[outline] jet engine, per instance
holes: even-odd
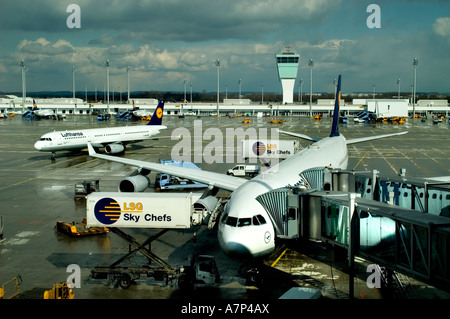
[[[150,171],[145,169],[140,168],[134,172],[130,176],[126,177],[120,181],[118,188],[119,192],[142,192],[147,188],[149,187],[150,181],[149,177],[145,176],[150,173]]]
[[[105,152],[108,154],[117,154],[123,152],[124,152],[125,148],[122,144],[109,144],[105,146]]]
[[[148,188],[150,181],[148,177],[146,176],[140,175],[137,175],[133,176],[129,176],[121,180],[118,188],[120,192],[142,192],[147,188]]]

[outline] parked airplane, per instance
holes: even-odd
[[[33,102],[33,106],[32,110],[28,110],[21,116],[25,119],[46,119],[57,118],[57,117],[53,110],[45,109],[39,109],[34,99]]]
[[[151,116],[150,112],[147,110],[141,110],[138,106],[137,108],[133,100],[133,106],[132,110],[129,110],[117,115],[116,117],[121,120],[140,120],[145,119]]]
[[[54,159],[56,151],[67,150],[78,150],[86,148],[88,143],[97,148],[104,147],[107,154],[111,154],[122,153],[125,149],[125,145],[149,139],[154,135],[158,134],[163,129],[168,128],[162,124],[164,102],[160,101],[148,125],[128,126],[80,130],[62,131],[57,131],[45,134],[36,142],[34,146],[37,150],[45,152],[52,152],[52,159]]]
[[[226,205],[218,223],[218,237],[221,248],[227,255],[240,259],[249,259],[266,256],[272,253],[275,247],[275,230],[268,214],[261,204],[255,199],[260,195],[277,188],[298,184],[301,180],[300,174],[307,169],[319,167],[329,167],[346,169],[348,160],[347,144],[361,142],[391,136],[405,134],[406,132],[361,138],[354,140],[348,140],[338,132],[339,107],[341,91],[341,76],[339,76],[332,127],[330,136],[319,140],[302,134],[290,133],[292,135],[314,141],[313,144],[290,157],[250,180],[218,173],[163,165],[137,160],[115,157],[96,153],[92,146],[88,145],[90,155],[94,157],[138,167],[141,170],[147,170],[160,172],[185,178],[207,184],[213,187],[232,191],[232,195]]]

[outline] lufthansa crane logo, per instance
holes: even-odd
[[[163,114],[163,112],[161,108],[158,108],[156,111],[157,118],[161,119],[161,118]]]
[[[111,198],[103,198],[97,202],[94,208],[94,214],[98,221],[104,224],[109,225],[113,224],[120,218],[121,214],[121,208],[119,204],[115,200]]]
[[[255,155],[259,156],[264,154],[266,150],[266,147],[264,143],[259,141],[258,141],[253,144],[252,149]]]
[[[268,231],[267,230],[264,236],[264,240],[266,244],[270,242],[271,238],[271,233]]]

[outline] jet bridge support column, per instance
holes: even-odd
[[[356,239],[358,235],[357,226],[357,218],[354,218],[356,197],[356,193],[349,193],[349,208],[348,221],[348,225],[350,225],[349,229],[348,248],[348,255],[349,277],[349,293],[350,299],[354,299],[354,286],[355,268],[355,264],[354,260],[355,256],[357,241]]]

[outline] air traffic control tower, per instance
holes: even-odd
[[[292,47],[285,47],[281,54],[276,55],[278,71],[279,78],[281,82],[283,90],[283,104],[289,103],[293,103],[294,86],[297,75],[299,58],[301,56],[292,51]]]

